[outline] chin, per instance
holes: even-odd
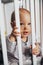
[[[22,36],[25,37],[25,38],[29,36],[27,35]]]

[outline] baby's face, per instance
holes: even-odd
[[[30,18],[30,14],[22,14],[20,20],[20,26],[21,36],[27,38],[25,37],[29,37],[27,36],[31,34],[31,25]]]
[[[20,14],[20,29],[21,37],[23,38],[27,38],[31,33],[31,23],[30,18],[30,14],[26,12],[24,12]],[[14,27],[16,26],[15,21],[14,22],[12,26],[14,32],[15,31]]]

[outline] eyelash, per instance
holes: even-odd
[[[25,25],[22,23],[20,23],[20,25]],[[28,25],[31,25],[31,23],[28,23]]]
[[[20,23],[20,25],[25,25],[22,23]]]
[[[31,23],[28,23],[28,25],[31,25]]]

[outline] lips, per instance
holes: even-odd
[[[26,35],[29,33],[26,31],[24,32],[22,33]]]

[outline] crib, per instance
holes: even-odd
[[[38,61],[40,59],[40,61],[43,55],[43,36],[42,35],[43,35],[43,22],[42,22],[42,0],[0,0],[0,34],[1,36],[0,37],[1,38],[1,42],[2,44],[1,45],[2,45],[2,52],[3,52],[3,62],[4,62],[4,65],[10,65],[8,64],[8,57],[7,57],[7,48],[6,48],[6,36],[9,35],[12,29],[11,28],[9,22],[10,22],[10,17],[9,17],[13,10],[15,11],[15,15],[16,15],[16,25],[19,29],[18,30],[20,32],[20,19],[19,19],[19,8],[24,8],[30,11],[31,12],[31,21],[32,21],[31,26],[32,26],[32,46],[34,48],[35,47],[35,44],[34,44],[35,42],[39,42],[40,43],[40,46],[41,48],[40,49],[41,49],[41,57],[39,56],[38,59],[37,58],[35,55],[33,55],[33,65],[40,65],[40,63]],[[17,37],[17,42],[18,42],[18,50],[19,50],[19,65],[23,65],[23,59],[22,59],[22,47],[21,47],[21,44],[19,44],[19,43],[21,43],[21,41],[18,41],[21,40],[21,37]],[[11,29],[9,30],[9,28]],[[9,8],[11,8],[9,9]],[[10,10],[8,11],[8,10]],[[19,22],[17,23],[17,22]],[[3,43],[5,43],[3,44]],[[19,48],[21,48],[19,49]],[[16,12],[17,11],[17,12]],[[9,24],[9,25],[8,24]],[[20,52],[21,51],[21,52]]]

